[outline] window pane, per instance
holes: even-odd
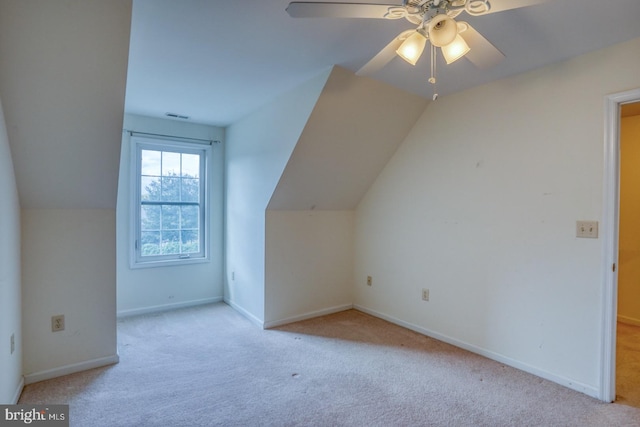
[[[144,175],[161,176],[161,151],[146,150],[142,150],[141,155],[141,174]]]
[[[163,231],[162,234],[161,250],[162,254],[180,254],[180,249],[179,232],[177,231]]]
[[[138,166],[132,172],[137,171],[141,174],[134,178],[140,183],[137,189],[138,193],[135,199],[139,201],[137,209],[133,209],[137,223],[135,233],[135,246],[136,262],[142,263],[154,261],[163,262],[181,262],[178,255],[189,254],[195,258],[205,256],[203,233],[206,223],[203,215],[208,215],[202,210],[209,208],[203,205],[206,201],[202,193],[205,188],[204,182],[199,182],[205,175],[204,168],[209,149],[200,149],[194,146],[183,144],[179,141],[170,146],[147,138],[136,138],[135,142],[138,146]]]
[[[173,201],[175,202],[180,201],[180,178],[168,178],[165,177],[161,178],[162,182],[161,201]]]
[[[179,229],[180,210],[180,206],[162,206],[162,230],[175,230]]]
[[[194,230],[184,230],[181,232],[182,246],[182,253],[195,253],[199,252],[199,241],[198,232]]]
[[[141,178],[141,200],[146,201],[159,201],[161,192],[160,179],[161,178],[143,176]]]
[[[181,178],[182,186],[182,201],[189,202],[199,202],[199,179]]]
[[[181,153],[166,152],[162,152],[162,176],[180,176],[180,161]]]
[[[181,206],[181,229],[198,229],[199,221],[198,222],[199,216],[199,206]]]
[[[141,230],[160,230],[160,219],[161,211],[160,206],[141,206]]]
[[[182,154],[182,177],[191,177],[198,178],[200,171],[200,156],[196,154]]]
[[[143,256],[160,255],[160,231],[156,232],[141,232],[141,255]]]

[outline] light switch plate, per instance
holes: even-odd
[[[578,220],[576,223],[576,237],[581,238],[598,238],[598,221],[584,221]]]

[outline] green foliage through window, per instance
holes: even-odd
[[[184,258],[193,255],[203,255],[203,187],[201,180],[204,171],[205,151],[196,149],[161,148],[145,143],[137,150],[139,174],[138,235],[139,257],[175,257]]]

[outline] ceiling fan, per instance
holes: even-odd
[[[430,41],[431,71],[429,82],[436,85],[436,51],[439,47],[448,65],[464,56],[477,67],[483,69],[492,67],[505,58],[504,54],[466,22],[454,20],[464,12],[472,16],[477,16],[539,4],[549,0],[403,0],[401,5],[395,4],[347,3],[323,2],[291,2],[286,9],[290,16],[296,18],[338,18],[405,19],[418,27],[401,33],[360,69],[355,74],[362,75],[370,75],[383,67],[394,58],[396,54],[414,66],[423,52],[427,41]],[[434,85],[434,100],[437,98]]]

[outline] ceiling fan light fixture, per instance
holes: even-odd
[[[454,19],[444,14],[440,14],[432,18],[428,25],[428,31],[429,39],[434,46],[439,47],[445,46],[453,42],[458,33],[458,28]]]
[[[458,34],[453,41],[447,45],[442,47],[442,52],[444,57],[447,64],[451,64],[465,55],[470,51],[470,48],[464,39]]]
[[[396,51],[399,56],[411,65],[415,65],[417,61],[422,54],[426,44],[426,37],[420,33],[421,32],[416,31],[403,42]]]

